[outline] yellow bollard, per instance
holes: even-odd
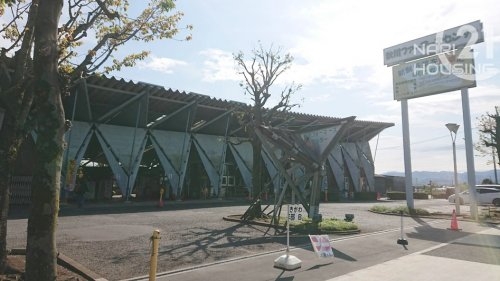
[[[159,239],[161,239],[159,230],[154,230],[152,235],[151,237],[152,247],[150,263],[149,281],[156,281],[157,263],[158,255]]]

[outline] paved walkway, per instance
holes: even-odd
[[[482,280],[497,280],[500,275],[500,256],[490,257],[496,265],[485,263],[462,260],[458,257],[454,258],[429,255],[432,251],[436,251],[453,243],[443,243],[425,250],[392,260],[383,263],[327,280],[328,281],[351,281],[360,280],[383,281],[394,281],[447,280],[459,281]],[[498,253],[500,233],[499,228],[493,228],[480,232],[481,235],[493,235],[496,239],[496,243],[488,243],[488,241],[480,241],[483,243],[477,243],[473,246],[480,247],[490,247],[498,249],[494,252]],[[465,237],[452,242],[454,243],[466,243],[471,237]],[[468,255],[465,251],[462,255]]]
[[[495,225],[482,226],[472,222],[461,222],[460,227],[464,226],[463,232],[448,231],[449,223],[440,221],[427,228],[412,227],[407,229],[409,245],[404,250],[394,239],[400,232],[392,231],[368,234],[364,237],[351,237],[339,238],[332,241],[335,258],[319,259],[308,246],[293,249],[290,253],[302,260],[301,268],[291,271],[274,268],[274,260],[285,252],[272,252],[264,254],[169,272],[158,273],[156,281],[193,281],[197,280],[214,281],[227,280],[250,281],[260,280],[313,281],[353,281],[358,280],[385,281],[450,280],[459,281],[482,280],[497,280],[500,275],[500,229]],[[441,234],[459,238],[440,243]],[[127,280],[145,281],[149,278],[144,276]],[[364,243],[363,241],[376,241],[372,245]],[[371,252],[378,256],[374,259],[369,257]],[[438,238],[428,239],[434,233]]]
[[[463,232],[452,232],[458,238],[445,240],[438,235],[432,239],[421,234],[431,230],[414,227],[405,228],[409,244],[407,251],[395,243],[400,230],[389,230],[352,237],[336,238],[331,242],[336,257],[332,259],[319,259],[308,245],[292,249],[291,253],[302,261],[301,268],[293,271],[286,271],[273,267],[275,259],[282,255],[284,251],[275,251],[208,264],[167,272],[158,272],[156,281],[192,281],[196,280],[215,281],[225,280],[252,281],[258,280],[309,281],[349,281],[360,280],[389,281],[404,280],[408,281],[419,280],[452,280],[457,281],[468,280],[497,280],[500,275],[500,227],[496,225],[482,226],[474,222],[459,221],[460,227],[464,228]],[[130,205],[121,203],[95,204],[89,203],[85,208],[88,213],[116,212],[134,206],[142,208],[157,209],[157,202],[135,202]],[[201,201],[182,201],[168,202],[173,209],[181,209],[208,204],[236,205],[246,203],[242,201],[237,201],[212,199]],[[431,226],[437,234],[450,233],[450,220],[442,220]],[[440,212],[449,216],[453,206],[449,204],[443,204],[428,210],[432,212]],[[63,206],[63,215],[80,214],[73,206]],[[461,213],[466,216],[470,214],[469,206],[461,206]],[[126,280],[150,280],[146,275]],[[369,260],[367,253],[372,253],[376,258]]]

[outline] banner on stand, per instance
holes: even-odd
[[[324,257],[322,258],[330,257],[334,257],[333,251],[331,246],[330,243],[329,236],[327,235],[309,235],[314,251],[316,252],[319,257]]]

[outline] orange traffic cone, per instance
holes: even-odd
[[[450,230],[451,230],[457,231],[462,230],[458,228],[458,222],[456,217],[456,213],[455,210],[453,210],[452,215],[451,225]]]

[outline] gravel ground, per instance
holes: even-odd
[[[83,210],[62,206],[57,235],[57,246],[59,251],[109,280],[121,280],[148,274],[151,247],[150,240],[153,230],[160,229],[161,235],[158,263],[158,272],[170,271],[232,258],[251,255],[264,252],[284,249],[286,245],[286,235],[264,227],[240,224],[223,220],[224,216],[242,214],[248,207],[248,203],[240,202],[240,206],[219,206],[228,204],[224,202],[205,202],[200,206],[196,201],[189,204],[198,204],[195,208],[187,203],[167,202],[163,208],[159,209],[152,204],[122,203],[112,205],[88,206]],[[378,231],[400,227],[400,221],[398,217],[377,215],[367,211],[374,203],[326,203],[321,205],[320,210],[324,218],[343,218],[347,212],[355,215],[354,221],[361,229],[362,233]],[[8,248],[25,248],[27,220],[18,216],[8,221]],[[291,247],[308,243],[308,236],[298,235],[290,238]]]

